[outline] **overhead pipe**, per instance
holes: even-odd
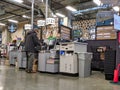
[[[105,7],[97,6],[99,7],[88,8],[90,9],[81,10],[73,12],[74,16],[81,15],[82,15],[82,13],[95,10],[104,9],[108,8],[109,7]]]

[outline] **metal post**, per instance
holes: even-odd
[[[48,0],[46,0],[46,16],[45,16],[47,20],[48,16]]]
[[[33,31],[33,27],[34,17],[34,0],[32,0],[32,4],[31,11],[31,25]]]
[[[43,32],[42,34],[42,27],[41,25],[40,36],[41,41],[43,39],[42,36]]]
[[[47,25],[46,20],[48,17],[48,0],[46,0],[46,10],[45,21],[45,28],[47,32]]]

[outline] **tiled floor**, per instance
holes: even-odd
[[[104,79],[104,74],[100,72],[92,72],[92,75],[90,77],[86,78],[71,77],[60,75],[47,74],[39,73],[29,74],[27,73],[23,70],[19,70],[14,67],[4,66],[5,65],[0,65],[0,90],[120,90],[120,85],[114,85],[110,83],[111,82]]]

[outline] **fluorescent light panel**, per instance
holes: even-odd
[[[57,17],[53,12],[52,15],[53,17]]]
[[[66,6],[66,10],[67,9],[71,11],[76,11],[78,10],[70,6]]]
[[[114,6],[113,9],[118,12],[119,10],[120,12],[120,7],[118,6]]]
[[[23,0],[12,0],[19,3],[23,3]]]
[[[103,3],[99,0],[93,0],[93,2],[99,6]]]
[[[5,26],[5,24],[4,23],[0,23],[1,26]]]
[[[60,13],[56,13],[57,16],[64,18],[66,16]]]
[[[52,15],[54,18],[58,16],[55,15]]]
[[[28,18],[29,19],[31,17],[24,15],[21,16],[24,18]]]
[[[18,23],[18,21],[10,19],[8,19],[9,22]]]

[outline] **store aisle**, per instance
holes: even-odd
[[[109,83],[109,81],[104,80],[104,75],[102,73],[98,72],[93,72],[92,76],[88,78],[69,77],[61,75],[54,75],[50,74],[36,73],[29,74],[24,71],[25,70],[20,70],[16,69],[13,67],[4,66],[0,66],[0,90],[120,90],[120,85],[113,85]]]

